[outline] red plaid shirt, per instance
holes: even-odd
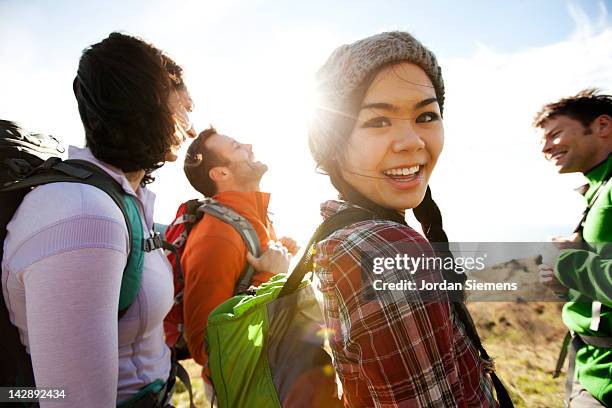
[[[432,252],[430,245],[422,236],[409,227],[389,221],[373,220],[357,223],[336,232],[317,246],[316,272],[321,282],[321,290],[324,296],[324,311],[336,371],[341,381],[346,405],[352,407],[493,407],[497,405],[493,398],[491,384],[476,350],[466,335],[462,324],[455,320],[448,302],[423,301],[418,291],[400,291],[372,290],[372,280],[382,278],[386,283],[418,279],[420,271],[413,275],[403,270],[387,270],[383,274],[374,276],[371,268],[363,268],[363,255],[375,253],[379,256],[396,257],[399,242],[423,252]],[[346,202],[329,201],[322,204],[322,213],[325,218],[348,207]]]

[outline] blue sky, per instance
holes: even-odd
[[[559,41],[567,37],[575,27],[574,20],[568,11],[568,2],[556,0],[482,1],[429,1],[401,0],[377,2],[371,1],[337,2],[317,0],[310,2],[253,2],[247,13],[256,20],[272,23],[284,18],[287,25],[310,25],[314,20],[319,26],[334,28],[349,37],[358,38],[369,34],[373,28],[387,29],[393,27],[410,31],[419,38],[426,39],[427,45],[445,57],[464,56],[474,51],[483,43],[502,52],[512,52],[528,47],[539,46]],[[570,4],[580,9],[588,16],[599,16],[601,5],[596,1],[575,1]]]
[[[140,26],[140,22],[146,21],[155,25],[155,30],[178,39],[184,35],[192,37],[205,32],[211,27],[226,39],[243,41],[247,44],[260,41],[269,33],[288,27],[310,27],[314,24],[324,29],[329,29],[349,38],[358,38],[377,30],[393,28],[407,29],[423,40],[440,55],[447,57],[465,56],[483,44],[490,46],[501,52],[512,52],[528,47],[540,46],[560,41],[573,32],[576,22],[569,10],[574,7],[595,20],[601,18],[601,6],[610,8],[610,1],[577,0],[570,1],[554,0],[485,1],[477,0],[467,2],[398,0],[377,2],[360,0],[354,1],[334,1],[318,0],[306,2],[253,0],[240,2],[226,1],[220,8],[232,11],[218,14],[219,6],[207,1],[192,2],[146,1],[111,1],[99,2],[30,0],[26,2],[15,0],[1,0],[0,13],[3,23],[12,22],[19,25],[31,35],[30,39],[64,44],[67,51],[75,38],[95,40],[95,34],[103,35],[110,30],[127,29]],[[171,33],[163,27],[168,21],[171,30],[182,19],[187,21],[181,30]],[[46,50],[51,57],[57,50],[50,47]],[[180,15],[191,8],[192,16]]]
[[[21,121],[25,126],[59,135],[69,144],[82,144],[83,135],[71,87],[81,50],[117,30],[140,36],[168,52],[185,68],[189,87],[196,103],[194,122],[202,129],[209,123],[238,139],[253,142],[257,155],[271,167],[262,186],[273,193],[272,205],[279,232],[305,240],[318,221],[318,203],[334,195],[325,178],[316,175],[305,143],[313,73],[335,47],[381,31],[399,29],[410,31],[437,54],[442,66],[447,87],[445,150],[432,179],[432,185],[452,240],[543,240],[553,233],[569,232],[584,205],[570,189],[582,180],[574,175],[560,177],[541,159],[530,122],[534,112],[544,103],[589,86],[612,88],[612,30],[610,1],[379,1],[159,1],[34,1],[0,0],[0,117]],[[165,165],[152,188],[158,195],[157,219],[169,222],[179,201],[196,195],[182,178],[180,165]]]

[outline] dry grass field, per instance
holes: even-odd
[[[550,408],[563,407],[565,371],[558,379],[551,378],[554,369],[562,340],[566,330],[561,320],[561,303],[549,302],[515,303],[503,303],[481,302],[468,305],[478,328],[486,349],[495,359],[498,375],[505,383],[510,392],[516,407],[541,408]]]

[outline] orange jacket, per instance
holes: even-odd
[[[205,215],[199,223],[195,225],[189,235],[181,261],[185,276],[183,307],[184,313],[184,334],[190,353],[198,364],[205,366],[207,361],[204,339],[208,316],[217,306],[233,296],[234,288],[246,264],[246,245],[236,230],[231,226],[210,215]],[[258,235],[262,249],[266,249],[268,240],[276,240],[275,232],[268,218],[267,211],[270,195],[266,193],[256,192],[221,192],[212,197],[219,202],[231,208],[246,218],[251,223]],[[256,286],[274,276],[267,272],[256,272],[252,282]],[[203,370],[203,376],[207,381],[206,370]]]

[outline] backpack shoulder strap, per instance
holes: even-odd
[[[11,191],[26,190],[46,184],[58,182],[72,182],[92,185],[101,189],[109,195],[122,211],[125,215],[123,201],[124,201],[122,188],[100,168],[92,163],[82,160],[70,160],[62,161],[60,158],[52,157],[39,166],[35,168],[23,178],[4,186],[1,191]],[[127,229],[130,230],[130,224]]]
[[[63,161],[56,156],[47,160],[22,179],[12,183],[5,187],[0,191],[12,191],[25,190],[46,184],[58,182],[70,182],[86,184],[96,187],[108,194],[121,211],[124,217],[128,231],[130,246],[127,264],[123,274],[120,293],[119,310],[119,318],[126,312],[128,307],[132,304],[140,288],[144,258],[144,251],[143,246],[144,234],[137,205],[134,197],[124,192],[122,187],[103,170],[94,164],[83,160],[69,160]]]
[[[182,215],[183,220],[181,221],[185,223],[185,230],[188,236],[195,224],[200,220],[204,213],[197,211],[201,203],[199,199],[193,199],[188,201],[187,200],[185,213]]]
[[[144,263],[145,242],[143,229],[140,214],[136,200],[132,195],[127,194],[119,184],[103,170],[94,164],[83,160],[68,160],[63,163],[68,164],[72,167],[76,165],[77,167],[91,172],[92,176],[87,179],[85,183],[98,188],[107,193],[117,205],[123,214],[128,232],[130,247],[126,266],[122,278],[118,311],[119,318],[124,315],[129,307],[134,301],[140,289],[142,278],[142,274]]]
[[[375,219],[377,218],[376,214],[366,209],[358,207],[350,207],[333,215],[326,220],[317,228],[310,241],[306,246],[304,254],[294,269],[289,276],[278,296],[279,298],[295,292],[299,287],[305,275],[312,270],[313,260],[316,244],[330,236],[336,231],[358,222]]]
[[[247,219],[230,208],[212,199],[208,198],[201,202],[201,204],[198,208],[198,212],[211,215],[232,226],[239,234],[245,243],[249,252],[257,257],[261,255],[261,249],[259,239],[256,232],[253,227]],[[255,273],[255,269],[247,261],[247,264],[242,272],[234,291],[235,295],[246,291],[251,284],[252,278]]]
[[[606,190],[608,185],[612,180],[610,172],[609,174],[607,174],[602,183],[597,190],[584,210],[581,219],[573,231],[582,234],[583,224],[585,222],[590,210],[594,205],[598,199],[602,192]]]

